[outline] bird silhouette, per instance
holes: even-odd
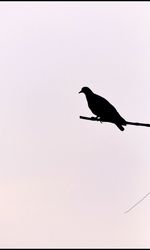
[[[92,112],[92,113],[96,115],[96,119],[98,119],[102,122],[105,121],[113,123],[122,131],[124,130],[124,127],[122,127],[128,125],[145,126],[150,127],[150,124],[141,123],[133,122],[129,122],[124,119],[118,112],[115,107],[104,98],[92,92],[92,90],[88,87],[83,87],[79,93],[84,93],[86,97],[88,105],[88,106]]]

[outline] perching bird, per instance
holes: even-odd
[[[86,97],[88,104],[89,107],[93,114],[95,114],[97,119],[100,119],[101,123],[103,121],[105,121],[113,123],[122,131],[124,130],[124,127],[122,126],[131,125],[146,126],[150,127],[150,124],[139,123],[131,122],[127,122],[118,112],[115,107],[104,98],[94,93],[93,93],[91,89],[87,87],[83,87],[79,93],[84,93]]]

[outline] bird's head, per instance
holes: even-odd
[[[93,93],[91,89],[87,87],[83,87],[79,93],[84,93],[85,95]]]

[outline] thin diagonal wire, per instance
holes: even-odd
[[[150,194],[150,192],[148,192],[145,196],[136,203],[134,205],[124,212],[124,213],[128,213],[130,211],[140,203]]]

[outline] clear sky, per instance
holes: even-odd
[[[127,126],[123,133],[113,124],[88,121],[79,119],[79,115],[92,116],[92,112],[88,108],[85,96],[78,93],[83,86],[88,86],[96,93],[104,97],[112,103],[123,117],[130,121],[150,123],[150,2],[61,2],[0,2],[0,153],[0,247],[150,247],[150,196],[128,213],[123,213],[150,191],[150,128],[144,127]]]

